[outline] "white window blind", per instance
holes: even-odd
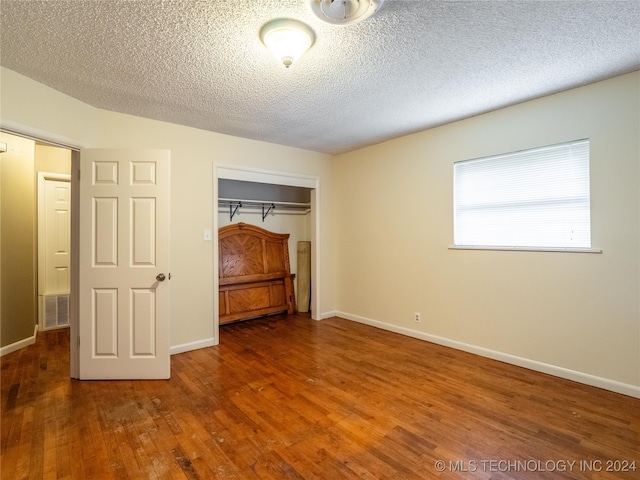
[[[550,248],[591,248],[589,157],[589,139],[454,163],[454,245],[459,246],[529,247]]]

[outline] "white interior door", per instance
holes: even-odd
[[[80,204],[79,371],[80,379],[165,379],[170,377],[169,337],[169,213],[170,152],[166,150],[82,150],[80,157]]]

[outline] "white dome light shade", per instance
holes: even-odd
[[[300,58],[314,43],[315,37],[313,30],[305,24],[296,20],[288,19],[277,19],[269,22],[262,27],[260,31],[260,37],[262,41],[278,60],[282,62],[287,68],[294,62]]]
[[[366,19],[375,13],[385,0],[308,0],[308,3],[313,13],[322,20],[328,23],[345,25],[357,23]]]

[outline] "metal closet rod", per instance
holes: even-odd
[[[229,209],[230,221],[232,221],[238,210],[240,208],[244,206],[262,206],[262,221],[264,222],[269,213],[275,210],[276,206],[287,208],[294,208],[298,209],[302,208],[306,209],[310,208],[310,203],[282,202],[265,202],[253,200],[244,200],[236,199],[218,198],[218,204],[229,204]],[[265,212],[265,204],[267,208]]]

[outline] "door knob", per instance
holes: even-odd
[[[156,280],[160,282],[164,281],[166,277],[165,276],[163,273],[161,273],[156,276]]]

